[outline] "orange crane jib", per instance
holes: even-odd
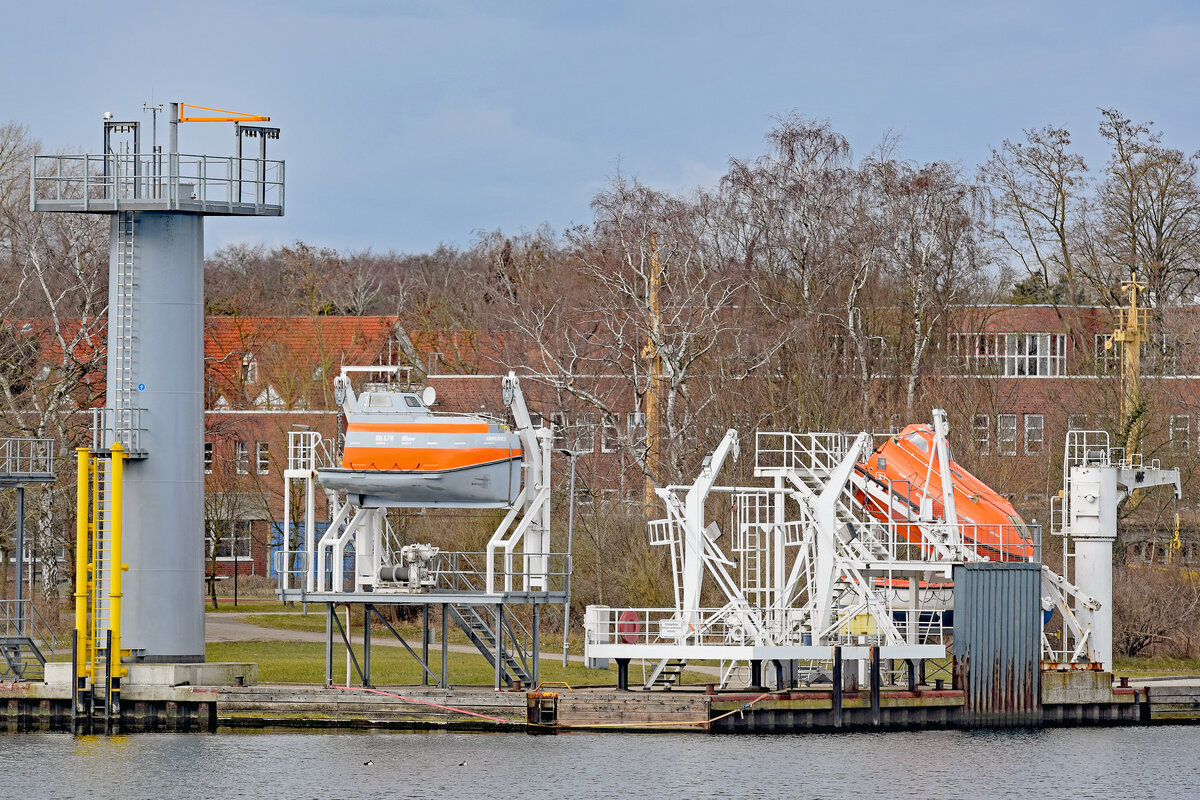
[[[261,122],[270,121],[270,116],[253,115],[245,113],[180,103],[179,108],[179,122]],[[185,116],[185,111],[188,107],[202,111],[207,111],[228,116]]]

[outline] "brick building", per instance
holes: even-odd
[[[236,556],[241,574],[269,574],[271,547],[281,539],[282,479],[289,430],[312,428],[332,442],[338,434],[331,382],[342,365],[403,364],[410,378],[432,385],[438,393],[437,411],[503,414],[499,378],[508,371],[504,351],[495,341],[482,346],[477,334],[408,334],[396,317],[327,317],[307,318],[209,318],[206,328],[207,443],[203,454],[208,481],[208,524],[219,526],[214,560],[217,574],[230,574]],[[1109,430],[1114,442],[1121,441],[1119,355],[1104,347],[1114,321],[1106,308],[1026,305],[958,308],[929,374],[930,394],[949,410],[956,457],[986,481],[1009,496],[1027,518],[1046,521],[1050,499],[1061,486],[1062,446],[1069,427]],[[1141,533],[1131,538],[1129,559],[1158,561],[1164,557],[1163,531],[1178,509],[1190,523],[1199,490],[1193,472],[1200,445],[1200,367],[1196,362],[1200,312],[1193,307],[1167,310],[1156,323],[1157,335],[1143,347],[1144,454],[1184,470],[1185,500],[1142,515]],[[610,421],[529,379],[524,385],[531,409],[567,432],[560,443],[593,452],[586,459],[589,490],[617,497],[640,498],[643,482],[617,440],[615,425],[623,425],[636,442],[645,419],[633,398]],[[1189,563],[1200,561],[1200,547],[1189,539],[1172,557]],[[897,427],[929,416],[911,420],[890,417],[880,427]],[[698,449],[713,445],[697,435]]]

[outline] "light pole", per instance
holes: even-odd
[[[574,521],[576,462],[578,457],[591,452],[583,450],[577,451],[562,448],[558,452],[570,458],[569,499],[568,528],[567,562],[568,576],[566,583],[566,597],[564,608],[562,664],[565,669],[568,665],[568,647],[569,619],[571,596],[571,581],[573,545],[573,531]]]

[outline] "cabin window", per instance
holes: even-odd
[[[1017,425],[1017,414],[1000,414],[997,418],[997,451],[1000,456],[1011,456],[1016,455]]]
[[[921,452],[928,453],[929,451],[929,442],[920,433],[915,432],[908,435],[906,439],[917,447]]]
[[[419,400],[415,397],[409,396],[405,396],[405,401],[407,406],[411,408],[420,408],[421,404]]]
[[[1037,455],[1042,452],[1044,441],[1044,416],[1039,414],[1024,414],[1024,455]]]
[[[378,408],[388,408],[392,407],[392,399],[389,395],[372,393],[367,396],[367,407]]]

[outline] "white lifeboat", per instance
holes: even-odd
[[[416,507],[501,508],[515,503],[520,491],[522,452],[519,437],[505,424],[483,416],[432,412],[423,397],[407,391],[368,391],[356,396],[345,377],[335,380],[336,395],[346,416],[346,431],[340,467],[318,469],[318,480],[325,488],[346,492],[353,504],[368,507]]]

